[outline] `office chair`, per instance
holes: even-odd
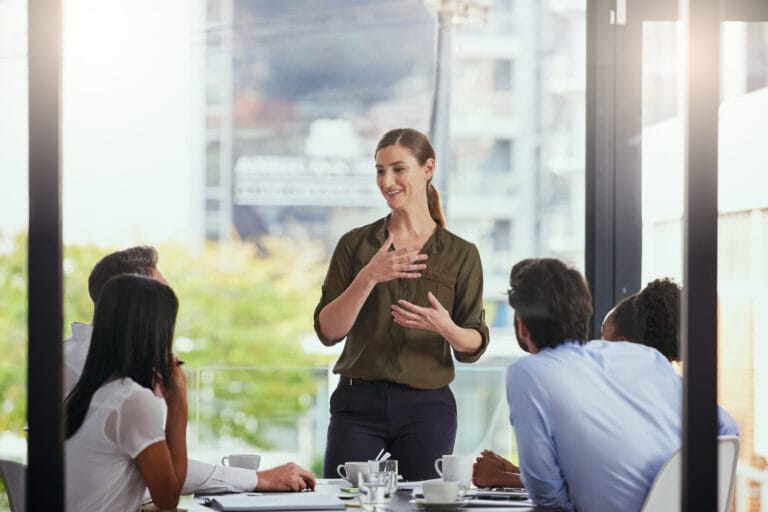
[[[25,486],[26,478],[26,465],[13,461],[5,459],[0,459],[0,478],[4,483],[10,507],[10,512],[26,512],[26,502],[25,504],[26,492]]]
[[[662,466],[653,482],[641,512],[679,512],[681,508],[682,453],[679,448]],[[739,447],[739,438],[735,436],[719,436],[718,441],[718,512],[728,512],[732,500]]]

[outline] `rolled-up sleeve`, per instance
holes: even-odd
[[[206,493],[239,492],[253,491],[257,487],[258,479],[256,471],[248,469],[218,465],[214,465],[193,459],[189,459],[187,476],[181,494]]]
[[[460,266],[457,277],[455,299],[452,315],[452,319],[458,326],[477,330],[481,337],[481,346],[472,353],[459,352],[453,351],[456,358],[459,362],[470,363],[477,361],[486,350],[489,342],[489,331],[485,321],[485,311],[483,305],[483,274],[479,252],[474,244],[470,244],[463,262]]]
[[[324,337],[321,331],[319,317],[323,308],[342,294],[351,283],[354,278],[354,261],[350,233],[340,239],[333,253],[321,291],[321,297],[319,302],[314,311],[314,328],[317,335],[321,342],[327,346],[331,346],[344,339],[343,337],[334,340]]]

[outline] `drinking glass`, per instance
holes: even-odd
[[[385,509],[386,505],[390,502],[392,495],[392,477],[391,473],[385,472],[360,473],[358,482],[360,504],[363,509],[367,511],[380,511]]]
[[[398,477],[398,464],[397,460],[388,459],[388,460],[368,460],[369,468],[370,473],[387,473],[390,475],[393,493],[397,491]]]

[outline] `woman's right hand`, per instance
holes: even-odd
[[[186,378],[182,367],[183,363],[174,352],[171,356],[171,374],[170,383],[162,383],[162,395],[166,402],[170,404],[173,401],[182,401],[186,402],[187,395],[186,384]]]
[[[421,277],[420,271],[426,269],[426,264],[420,262],[424,261],[429,257],[425,254],[420,254],[418,249],[398,249],[394,251],[389,251],[394,241],[392,234],[390,234],[386,241],[369,262],[361,271],[365,277],[374,283],[380,283],[400,278],[407,278],[412,279]]]

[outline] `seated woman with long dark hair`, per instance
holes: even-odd
[[[186,381],[179,361],[171,351],[178,301],[171,288],[147,277],[130,274],[113,277],[103,288],[95,308],[92,339],[81,377],[66,400],[66,490],[67,510],[138,510],[147,487],[156,506],[160,508],[172,508],[177,505],[187,469],[186,429],[187,421]],[[164,423],[162,404],[155,394],[161,395],[167,405],[167,418]]]

